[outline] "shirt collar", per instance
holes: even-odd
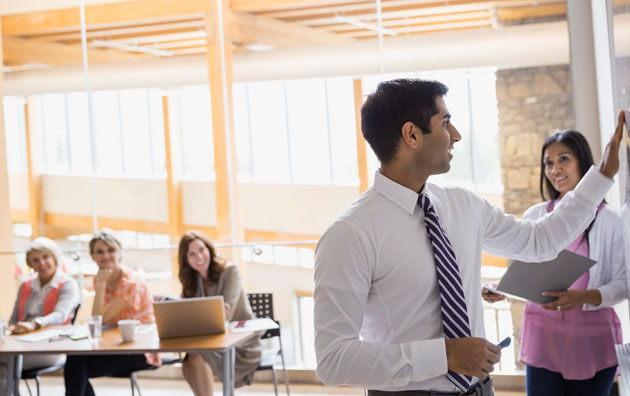
[[[404,210],[411,215],[413,215],[416,209],[419,195],[418,193],[404,186],[399,184],[388,178],[379,171],[377,169],[374,180],[374,189],[381,194],[399,206]],[[427,192],[426,183],[421,192]]]
[[[57,287],[59,283],[61,280],[60,270],[58,268],[57,270],[50,281],[44,286],[44,288]],[[40,281],[39,276],[36,276],[33,280],[32,284],[31,285],[33,291],[35,292],[39,292],[43,289],[42,288]]]

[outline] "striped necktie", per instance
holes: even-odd
[[[470,337],[471,333],[464,294],[458,266],[452,246],[440,224],[436,211],[427,194],[422,193],[417,200],[424,212],[424,221],[433,250],[438,282],[440,290],[441,310],[444,333],[447,339],[465,337]],[[449,370],[446,376],[451,382],[464,391],[470,387],[472,378]]]

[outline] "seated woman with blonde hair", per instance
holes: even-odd
[[[94,281],[95,296],[92,311],[92,315],[101,315],[103,324],[116,324],[118,320],[127,319],[134,319],[146,324],[155,322],[152,296],[145,281],[134,274],[132,270],[122,265],[122,246],[120,242],[110,231],[102,230],[95,234],[89,244],[90,253],[99,268]],[[128,370],[138,370],[146,368],[150,365],[157,366],[161,364],[156,354],[137,355],[72,356],[68,357],[64,374],[64,378],[67,396],[94,396],[94,391],[88,378],[107,376]]]
[[[79,289],[75,280],[60,269],[62,261],[62,252],[58,245],[50,239],[41,236],[31,242],[26,253],[26,264],[38,275],[22,282],[20,286],[11,317],[9,323],[9,328],[13,334],[19,334],[38,329],[45,326],[66,324],[71,321],[71,317],[80,300]],[[25,354],[23,358],[23,369],[50,366],[64,361],[64,355],[41,354],[35,355]],[[0,357],[0,389],[4,389],[3,385],[7,369],[7,362],[5,357]]]
[[[229,321],[255,319],[242,285],[239,272],[236,266],[227,264],[224,260],[217,256],[214,246],[208,237],[201,232],[192,230],[184,234],[181,238],[178,251],[179,271],[179,276],[183,289],[182,294],[184,298],[211,296],[223,296],[226,307],[226,317]],[[183,363],[183,375],[196,396],[212,396],[213,380],[213,373],[217,376],[222,376],[222,356],[216,352],[202,353],[188,353]],[[251,384],[253,375],[260,362],[261,356],[260,339],[256,337],[249,341],[236,347],[235,356],[235,387]]]

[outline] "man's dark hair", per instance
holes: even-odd
[[[401,127],[406,122],[412,122],[425,134],[430,133],[430,120],[438,111],[435,101],[438,96],[445,96],[449,87],[437,81],[417,79],[396,79],[380,83],[375,91],[369,95],[361,108],[361,126],[363,135],[372,148],[381,163],[386,163],[394,159],[401,137]]]

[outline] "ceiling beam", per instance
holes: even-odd
[[[488,19],[482,20],[461,21],[437,24],[416,25],[400,27],[393,29],[400,35],[404,35],[416,33],[428,33],[444,31],[464,29],[487,28],[492,26],[492,22]],[[376,32],[368,30],[361,30],[359,31],[343,33],[346,36],[357,38],[371,38],[377,36]]]
[[[82,50],[81,46],[75,45],[69,45],[26,39],[10,37],[4,37],[2,48],[5,62],[14,64],[33,63],[38,63],[56,66],[80,64],[82,61]],[[131,54],[127,52],[109,49],[105,49],[88,48],[88,58],[89,62],[102,62],[134,60],[146,58],[146,55]]]
[[[327,44],[351,41],[350,38],[343,37],[335,34],[305,26],[285,22],[271,18],[243,13],[236,14],[232,12],[230,25],[232,29],[230,33],[232,39],[239,44],[264,43],[276,47],[285,47]]]
[[[513,0],[491,1],[469,0],[451,0],[447,2],[431,0],[392,0],[382,4],[383,18],[389,17],[397,17],[430,15],[471,11],[478,10],[487,10],[511,7],[527,6],[531,5],[531,0]],[[359,18],[375,18],[376,10],[373,2],[364,3],[306,9],[286,10],[275,12],[265,13],[266,16],[293,22],[303,21],[308,24],[315,19],[331,18],[338,14]],[[562,0],[537,0],[538,5],[563,2]]]
[[[288,9],[309,7],[316,6],[325,6],[361,2],[365,2],[365,0],[230,0],[230,7],[233,12],[260,12],[271,11],[281,9]]]
[[[173,22],[169,23],[149,24],[123,26],[119,26],[114,28],[105,27],[94,29],[86,29],[86,37],[88,40],[96,38],[105,39],[103,38],[121,39],[142,36],[142,37],[176,33],[180,33],[188,31],[204,31],[204,21],[200,19]],[[52,41],[81,42],[81,32],[78,30],[71,32],[28,36],[32,38],[44,41]]]
[[[490,18],[492,13],[488,10],[480,10],[471,12],[435,15],[416,17],[388,19],[383,20],[383,27],[392,28],[422,24],[441,23],[475,19]],[[317,27],[332,32],[338,33],[357,30],[357,27],[346,23],[339,22],[336,24]]]
[[[566,15],[566,5],[563,1],[562,3],[546,4],[535,6],[513,7],[498,9],[497,14],[498,18],[503,21],[520,20],[530,18],[535,18]]]
[[[202,16],[205,11],[203,0],[134,0],[132,1],[86,6],[85,11],[86,26],[92,27],[101,25],[106,26],[122,22],[153,20],[151,21],[168,20],[198,15]],[[73,8],[14,15],[1,16],[2,34],[6,36],[22,36],[45,33],[74,31],[80,28],[80,18],[79,7]]]

